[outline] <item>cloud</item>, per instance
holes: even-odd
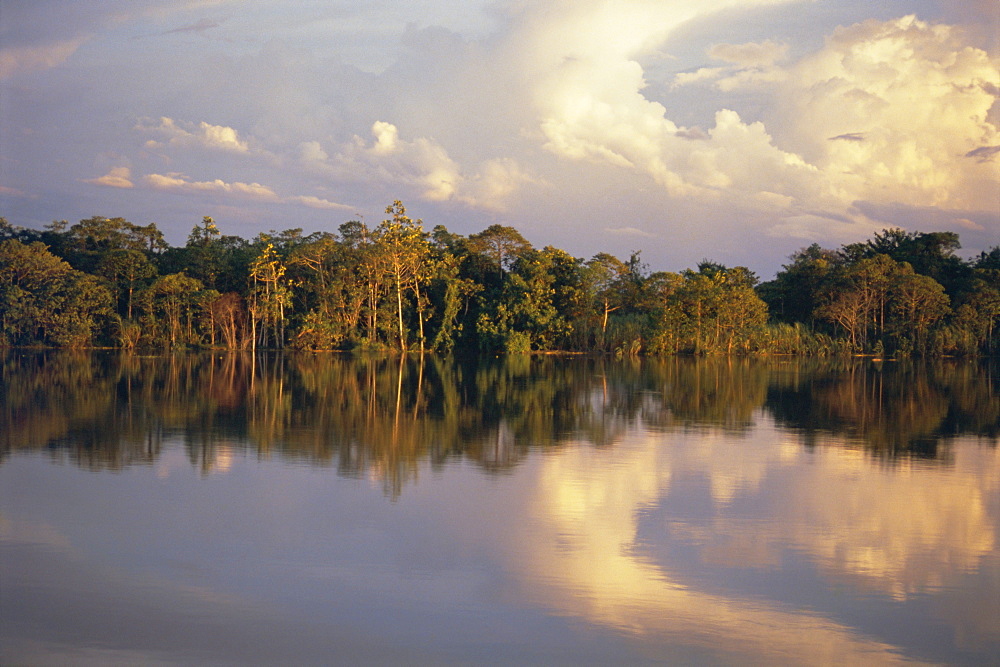
[[[85,179],[84,182],[101,186],[126,189],[133,188],[134,184],[131,180],[131,170],[127,167],[114,167],[106,175],[93,179]]]
[[[220,194],[243,197],[265,201],[279,201],[277,194],[270,188],[259,183],[225,182],[220,179],[209,181],[193,181],[178,173],[164,174],[150,174],[143,177],[143,182],[148,186],[154,189],[180,193],[211,194]]]
[[[672,84],[675,89],[682,86],[699,83],[703,81],[714,81],[730,70],[730,68],[720,67],[703,67],[691,72],[680,72],[675,75]]]
[[[657,236],[646,231],[637,228],[635,227],[627,226],[625,227],[616,227],[618,228],[605,227],[603,231],[613,234],[633,237],[650,238],[657,238]]]
[[[82,35],[61,41],[39,45],[9,46],[0,48],[0,80],[4,80],[19,74],[55,67],[62,64],[80,48],[90,37]]]
[[[983,162],[992,160],[1000,151],[1000,146],[982,146],[966,153],[965,157],[975,158],[979,161]]]
[[[998,65],[985,51],[965,45],[956,27],[931,24],[909,16],[890,21],[867,21],[835,30],[822,49],[788,68],[788,77],[774,92],[784,105],[774,116],[774,128],[781,128],[776,140],[786,144],[818,168],[845,202],[861,199],[878,202],[904,201],[916,205],[974,209],[995,206],[996,169],[980,160],[966,160],[962,157],[989,157],[989,146],[1000,144],[998,129],[987,120],[997,95],[983,83],[1000,80]]]
[[[505,211],[511,198],[528,186],[548,187],[548,183],[543,179],[522,169],[515,160],[508,158],[486,160],[473,175],[463,180],[457,196],[460,201],[470,206],[498,212]]]
[[[864,133],[847,133],[832,137],[829,138],[830,141],[845,140],[843,141],[861,142],[865,140],[865,136]]]
[[[831,220],[843,220],[854,232],[873,223],[853,205],[859,200],[877,202],[907,201],[920,206],[946,206],[957,209],[982,209],[995,205],[997,172],[990,163],[1000,136],[987,118],[996,100],[997,63],[985,52],[964,44],[957,28],[923,22],[911,16],[889,21],[870,20],[835,30],[820,50],[787,64],[788,45],[773,41],[714,45],[708,54],[730,64],[682,73],[673,77],[673,87],[708,83],[721,91],[754,95],[761,121],[747,122],[734,109],[718,109],[713,129],[685,128],[671,119],[665,106],[644,94],[645,77],[636,57],[669,22],[641,21],[631,44],[603,40],[616,22],[587,3],[592,20],[580,37],[599,43],[591,49],[570,40],[563,57],[535,93],[546,149],[567,160],[592,162],[647,176],[673,197],[701,201],[707,208],[760,207],[760,213],[770,210],[780,219],[767,222],[769,229],[796,230],[796,236],[810,235],[809,226],[829,230]],[[651,7],[638,1],[627,6],[640,15]]]
[[[401,149],[398,136],[398,129],[392,124],[382,121],[376,121],[372,127],[372,134],[376,139],[375,143],[370,150],[374,155],[389,155]]]
[[[91,41],[72,58],[94,81],[67,69],[5,82],[7,186],[31,192],[43,181],[66,191],[51,211],[13,201],[27,221],[73,216],[80,189],[113,183],[110,166],[129,164],[133,186],[189,194],[191,201],[158,211],[153,197],[148,215],[183,228],[209,195],[220,208],[246,196],[298,207],[296,226],[321,221],[343,201],[369,216],[394,199],[420,200],[420,214],[469,234],[497,221],[581,255],[629,251],[637,239],[604,227],[643,229],[664,241],[644,244],[651,263],[696,261],[706,256],[761,268],[791,252],[769,235],[783,229],[828,244],[907,219],[888,212],[893,201],[950,211],[948,219],[968,219],[997,234],[997,224],[977,213],[995,208],[1000,80],[990,43],[958,28],[907,18],[865,21],[870,15],[889,16],[894,9],[851,1],[828,11],[802,0],[620,0],[477,1],[444,15],[376,3],[309,10],[283,6],[225,21],[226,12],[158,0],[91,4],[55,0],[72,26],[39,25],[37,3],[18,3],[25,17],[0,35],[1,52],[60,44],[87,34]],[[204,40],[193,50],[188,39],[159,37],[164,31],[213,32],[220,23],[232,41]],[[64,109],[50,101],[69,94],[77,101]],[[57,50],[36,62],[59,62]]]
[[[164,35],[182,33],[194,33],[203,34],[208,30],[220,27],[222,23],[205,18],[203,18],[194,23],[186,25],[163,32]]]
[[[181,13],[220,3],[226,0],[127,0],[108,0],[98,3],[82,3],[75,0],[49,0],[45,2],[4,2],[0,15],[0,81],[18,75],[56,67],[63,64],[85,44],[102,36],[108,29],[146,18],[163,18],[170,14]],[[204,22],[199,22],[190,27],[196,29]]]
[[[9,196],[19,198],[32,199],[36,198],[36,196],[15,188],[8,187],[0,185],[0,195]]]
[[[355,207],[334,202],[313,196],[294,196],[286,199],[285,201],[291,203],[297,203],[310,208],[326,210],[348,210],[353,211]]]
[[[974,231],[985,231],[984,227],[980,224],[967,218],[953,218],[951,223],[962,228]]]
[[[204,121],[197,123],[178,121],[168,117],[162,117],[157,120],[146,118],[141,119],[134,129],[156,135],[171,145],[184,146],[199,146],[215,150],[239,153],[249,153],[250,147],[246,140],[242,139],[233,127],[213,125]],[[160,144],[156,142],[153,146]]]
[[[395,124],[377,120],[371,127],[372,143],[356,135],[332,157],[316,142],[305,142],[299,146],[299,159],[308,166],[341,178],[356,178],[391,185],[413,187],[422,199],[435,202],[456,201],[469,206],[502,211],[506,201],[524,185],[541,182],[521,169],[515,160],[507,158],[485,160],[475,169],[462,169],[441,145],[431,138],[421,137],[411,140],[402,139]]]
[[[767,67],[772,65],[776,62],[785,58],[789,48],[788,44],[778,43],[769,40],[759,43],[729,44],[724,43],[715,45],[709,50],[709,56],[717,60],[733,63],[742,67]]]
[[[298,157],[301,162],[307,164],[316,164],[320,165],[325,164],[329,157],[328,153],[324,150],[318,141],[301,142],[298,148]]]
[[[754,189],[764,173],[781,181],[798,181],[797,171],[809,170],[802,160],[773,146],[763,126],[744,124],[735,112],[721,109],[716,116],[716,128],[707,131],[679,126],[667,116],[666,107],[642,94],[647,82],[637,58],[660,44],[670,31],[685,21],[734,4],[720,1],[700,4],[697,9],[687,2],[636,2],[613,6],[582,2],[555,26],[545,26],[546,44],[560,43],[547,76],[541,76],[534,92],[546,149],[565,159],[597,162],[642,173],[676,197],[715,197],[723,187],[738,190]],[[772,62],[784,54],[784,47],[769,41],[761,45],[718,46],[717,51],[739,61]],[[769,169],[747,168],[747,164],[765,163]],[[713,74],[702,71],[690,78],[709,77]],[[685,139],[704,136],[704,141],[690,142]]]
[[[221,195],[233,198],[272,203],[295,204],[313,209],[353,211],[357,208],[312,195],[300,195],[281,197],[270,187],[258,183],[228,182],[218,179],[207,181],[194,181],[179,173],[168,174],[147,174],[141,181],[149,188],[178,194],[197,195]]]

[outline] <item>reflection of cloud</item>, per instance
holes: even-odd
[[[997,538],[987,510],[987,500],[996,490],[1000,468],[1000,450],[957,448],[953,469],[909,463],[886,469],[874,468],[863,453],[830,446],[816,453],[817,461],[798,478],[797,486],[784,489],[790,497],[774,499],[777,504],[787,508],[787,520],[770,524],[770,531],[757,531],[756,539],[770,544],[774,551],[790,543],[808,552],[829,575],[860,577],[866,586],[892,594],[899,599],[946,585],[950,576],[975,569],[980,558],[993,552]],[[723,519],[716,527],[717,534],[725,534],[732,522]]]
[[[684,643],[747,656],[763,662],[792,662],[807,654],[813,662],[893,661],[892,647],[856,636],[851,629],[812,613],[797,612],[775,605],[700,592],[672,581],[666,573],[634,553],[639,512],[662,499],[673,477],[684,471],[670,463],[672,448],[656,438],[623,443],[610,451],[581,446],[566,449],[544,460],[536,495],[531,500],[530,515],[540,518],[531,532],[516,543],[514,557],[526,570],[525,595],[539,603],[578,614],[594,622],[635,633],[656,633],[674,643]]]
[[[212,468],[212,473],[228,473],[232,466],[234,455],[233,448],[228,446],[218,446],[215,451],[215,457]]]
[[[157,478],[162,479],[167,479],[175,470],[189,470],[192,464],[185,455],[182,447],[165,447],[154,465],[154,470]]]
[[[45,524],[40,524],[23,521],[13,521],[0,514],[0,543],[33,545],[46,547],[68,553],[72,546],[69,538],[52,526]]]
[[[978,559],[992,551],[996,542],[984,500],[1000,487],[1000,454],[992,450],[963,449],[951,470],[942,467],[878,468],[862,453],[831,446],[808,458],[798,442],[775,446],[776,432],[765,427],[756,430],[758,440],[733,443],[732,437],[702,433],[689,437],[674,433],[681,442],[664,442],[658,437],[625,441],[610,451],[576,446],[544,459],[528,513],[540,519],[513,557],[526,565],[526,595],[539,602],[627,632],[669,634],[669,640],[751,655],[761,662],[794,661],[808,654],[811,662],[893,661],[892,647],[862,637],[850,628],[816,614],[685,587],[636,549],[639,515],[663,502],[671,486],[686,478],[706,478],[714,503],[704,522],[670,523],[671,538],[697,544],[701,559],[731,567],[767,567],[780,562],[789,548],[808,555],[828,576],[858,578],[875,589],[899,596],[940,586],[976,567]],[[756,516],[739,515],[751,498]]]

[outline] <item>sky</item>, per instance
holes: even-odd
[[[0,214],[16,225],[39,228],[55,220],[74,222],[97,215],[157,224],[172,245],[182,245],[202,216],[212,216],[223,233],[249,238],[270,230],[331,231],[350,219],[377,225],[394,199],[403,201],[410,216],[467,236],[496,223],[515,227],[536,247],[552,245],[584,259],[605,251],[626,259],[636,250],[651,270],[681,271],[705,259],[750,268],[768,280],[797,249],[816,243],[828,248],[866,239],[883,228],[959,232],[966,258],[1000,243],[1000,5],[991,0],[351,0],[0,0]]]

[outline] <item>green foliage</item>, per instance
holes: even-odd
[[[958,236],[950,232],[924,233],[884,230],[869,240],[830,251],[814,244],[795,253],[774,279],[762,285],[750,270],[703,259],[694,270],[650,272],[637,250],[626,261],[601,252],[586,262],[552,246],[536,249],[514,229],[498,224],[465,238],[437,224],[430,233],[397,201],[386,208],[387,218],[372,230],[362,221],[344,222],[336,231],[304,235],[299,227],[261,235],[251,241],[223,235],[210,216],[193,227],[184,247],[168,248],[154,225],[139,226],[121,218],[93,217],[73,225],[57,220],[40,232],[17,227],[0,218],[0,237],[8,257],[2,268],[2,341],[9,345],[92,345],[107,341],[126,348],[205,347],[236,349],[283,348],[388,351],[482,352],[500,354],[561,350],[620,355],[863,354],[886,357],[996,354],[1000,347],[1000,248],[993,248],[966,263],[957,257]]]
[[[143,313],[141,317],[143,336],[142,344],[165,346],[171,348],[196,346],[202,343],[202,336],[197,324],[202,307],[202,282],[190,277],[181,272],[160,277],[146,290],[141,295],[141,305]]]
[[[99,327],[106,322],[111,313],[112,296],[106,287],[95,277],[73,269],[65,262],[48,251],[44,244],[36,242],[26,245],[15,239],[0,241],[0,345],[48,345],[70,347],[84,347],[96,344]]]

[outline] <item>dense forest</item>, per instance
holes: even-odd
[[[72,225],[62,220],[37,230],[19,227],[0,217],[0,346],[117,347],[128,349],[218,348],[236,350],[282,349],[520,353],[554,350],[634,355],[693,354],[872,354],[878,356],[993,355],[1000,347],[1000,245],[968,261],[958,257],[959,236],[952,232],[921,233],[889,228],[867,240],[831,250],[815,244],[794,254],[773,281],[761,283],[752,271],[708,261],[680,272],[650,271],[637,251],[624,260],[602,252],[585,261],[551,246],[537,249],[512,227],[496,225],[466,237],[437,226],[428,232],[398,201],[386,208],[386,219],[373,228],[361,221],[344,222],[336,231],[304,235],[300,228],[259,235],[252,240],[223,235],[209,216],[193,227],[184,247],[170,247],[155,224],[138,225],[121,218],[92,217]]]

